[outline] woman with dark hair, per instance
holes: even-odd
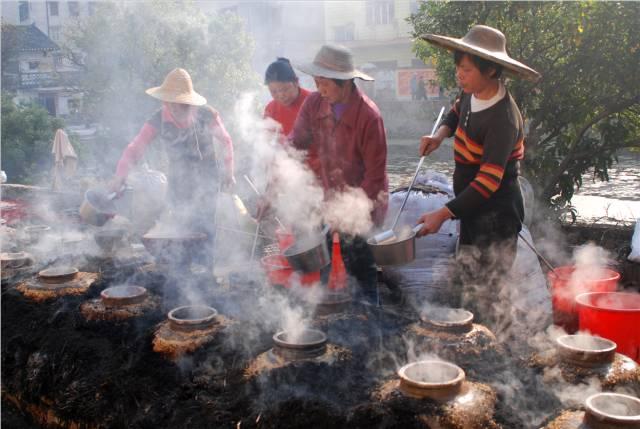
[[[424,225],[417,235],[436,233],[447,219],[456,218],[460,220],[460,251],[467,256],[463,261],[463,304],[475,307],[479,319],[498,329],[497,305],[502,280],[511,267],[516,255],[518,235],[521,229],[524,213],[523,201],[518,182],[519,164],[524,156],[524,129],[522,116],[515,102],[500,78],[503,71],[535,82],[540,76],[536,71],[509,57],[506,50],[506,37],[499,31],[490,27],[479,25],[474,27],[461,39],[431,34],[423,36],[425,40],[454,52],[457,80],[462,92],[434,135],[421,137],[420,153],[425,156],[437,149],[446,137],[454,136],[454,151],[455,167],[453,181],[455,197],[440,209],[424,214],[419,221]]]
[[[298,79],[288,59],[281,57],[269,65],[265,74],[265,83],[274,99],[265,107],[264,116],[273,119],[281,125],[283,135],[287,136],[292,130],[298,113],[304,101],[310,92],[300,87]]]

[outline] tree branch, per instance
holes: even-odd
[[[581,128],[571,145],[566,156],[560,164],[556,172],[546,183],[544,187],[543,196],[548,199],[551,195],[550,194],[562,175],[567,169],[571,162],[573,162],[576,158],[576,149],[587,131],[597,123],[611,115],[632,106],[640,101],[640,95],[633,98],[609,107],[596,115]]]

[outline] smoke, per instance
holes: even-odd
[[[344,192],[336,194],[324,204],[322,212],[324,213],[324,220],[333,229],[352,235],[363,235],[369,232],[373,226],[370,213],[373,208],[373,204],[366,195],[363,189],[348,187]]]

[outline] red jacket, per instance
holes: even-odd
[[[317,153],[319,163],[318,170],[314,169],[325,191],[339,190],[346,186],[362,188],[374,204],[372,219],[378,227],[384,221],[388,200],[388,180],[386,172],[387,145],[382,117],[375,103],[355,87],[340,120],[335,120],[330,103],[321,97],[320,93],[315,92],[308,96],[299,113],[291,137],[294,147]]]
[[[303,88],[300,88],[298,97],[296,99],[291,105],[287,106],[284,105],[275,100],[273,100],[266,105],[264,112],[264,117],[270,117],[282,125],[282,132],[284,136],[288,136],[292,130],[299,111],[306,98],[311,92]]]

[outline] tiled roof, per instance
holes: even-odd
[[[59,46],[49,38],[49,37],[33,24],[31,25],[3,25],[2,32],[2,44],[8,43],[15,44],[15,48],[19,51],[49,51],[60,50]]]

